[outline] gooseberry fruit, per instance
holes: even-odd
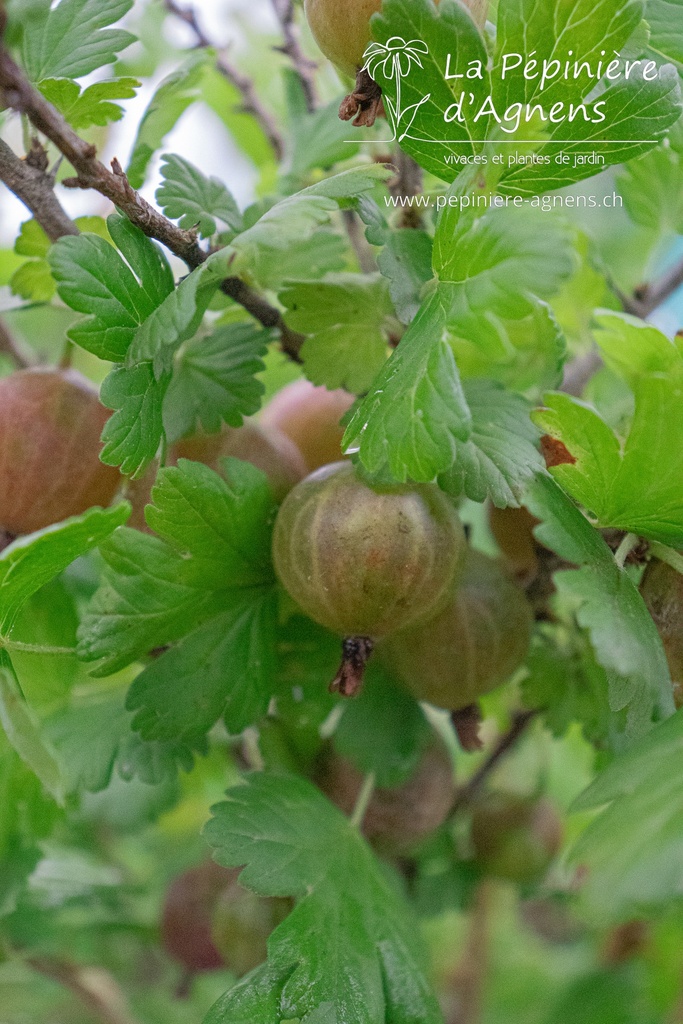
[[[119,471],[100,462],[102,430],[110,414],[99,401],[96,389],[76,371],[48,368],[22,370],[0,379],[0,525],[8,534],[17,535],[30,533],[84,512],[93,506],[109,506],[121,482]]]
[[[555,808],[547,799],[536,800],[503,793],[490,793],[478,799],[472,808],[471,840],[476,860],[481,868],[493,876],[523,884],[531,883],[543,875],[561,848],[563,837],[563,826]]]
[[[213,914],[212,938],[227,967],[240,978],[264,962],[267,957],[267,940],[272,932],[284,919],[292,908],[291,900],[281,898],[265,898],[243,888],[235,878],[220,895]]]
[[[539,570],[538,543],[533,533],[534,527],[540,523],[525,507],[500,509],[492,505],[489,508],[489,525],[502,555],[517,579],[524,584],[534,580]]]
[[[470,706],[480,697],[505,682],[522,663],[529,647],[533,620],[532,612],[522,591],[498,561],[470,549],[467,554],[462,577],[451,591],[451,599],[445,608],[430,621],[416,624],[392,634],[381,644],[380,651],[385,662],[418,699],[455,711]]]
[[[162,910],[161,933],[163,947],[170,956],[185,967],[188,972],[193,973],[215,970],[224,966],[224,961],[212,938],[212,922],[214,910],[220,895],[233,880],[236,874],[210,860],[202,864],[185,871],[172,880],[167,890]]]
[[[220,459],[227,457],[233,457],[252,464],[265,473],[269,480],[275,497],[279,502],[308,472],[303,458],[295,444],[280,431],[272,427],[267,428],[251,421],[246,421],[240,428],[225,427],[221,432],[214,434],[201,433],[177,442],[172,447],[170,462],[174,463],[183,458],[204,463],[216,471],[220,471]]]
[[[677,707],[683,706],[683,575],[666,563],[654,560],[646,568],[639,589],[661,637],[672,679],[674,700]]]
[[[277,575],[288,593],[313,620],[346,638],[342,668],[332,687],[347,696],[357,693],[362,683],[363,668],[376,639],[438,611],[447,599],[460,568],[466,545],[463,527],[448,498],[434,485],[398,486],[374,490],[358,479],[352,464],[343,462],[328,466],[310,475],[293,489],[280,508],[274,528],[273,553]]]
[[[290,384],[277,393],[263,411],[261,421],[264,427],[281,431],[297,446],[310,472],[329,464],[339,461],[343,456],[341,445],[344,429],[339,422],[354,403],[354,396],[343,390],[330,391],[324,387],[317,387],[302,378]]]
[[[191,974],[215,970],[226,966],[239,976],[247,973],[266,959],[266,941],[272,931],[291,910],[291,902],[285,899],[262,898],[243,888],[238,881],[239,869],[225,869],[212,861],[207,861],[182,873],[173,880],[167,890],[162,911],[161,936],[164,950]]]
[[[370,17],[381,9],[381,0],[305,0],[305,13],[313,35],[322,53],[344,73],[354,77],[363,63],[364,54],[370,41]],[[478,25],[483,26],[486,20],[488,0],[463,0]]]
[[[452,762],[443,744],[435,741],[426,750],[414,774],[403,784],[394,788],[375,788],[363,818],[362,831],[366,838],[381,851],[388,854],[405,853],[419,845],[423,840],[443,824],[453,806],[455,793]],[[316,779],[319,786],[332,802],[349,816],[353,813],[365,778],[348,760],[333,752],[328,752],[323,760]]]

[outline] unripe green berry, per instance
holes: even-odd
[[[524,660],[529,646],[533,621],[532,612],[523,592],[498,561],[469,549],[462,577],[451,592],[451,599],[444,609],[429,621],[415,624],[388,637],[380,646],[379,653],[387,665],[418,699],[455,711],[469,706],[482,696],[508,680]]]
[[[278,577],[293,599],[312,619],[343,636],[377,638],[437,612],[446,601],[460,568],[466,544],[462,525],[448,498],[434,485],[406,486],[374,490],[361,481],[350,463],[338,463],[319,470],[297,485],[284,501],[274,526],[273,554]]]

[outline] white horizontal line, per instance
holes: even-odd
[[[535,141],[539,147],[553,144],[566,145],[580,145],[584,146],[629,144],[633,145],[648,144],[657,144],[662,140],[604,140],[586,141],[550,139],[546,141]],[[442,140],[410,139],[414,141],[427,144],[454,145],[472,145],[464,140]],[[509,139],[511,140],[483,140],[482,145],[515,144],[519,146],[533,145],[535,143],[528,141]],[[371,141],[381,144],[389,144],[396,140],[363,140],[356,139],[343,141],[349,144],[359,144],[366,141]]]

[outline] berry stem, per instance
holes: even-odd
[[[479,734],[479,730],[482,720],[481,708],[478,703],[473,703],[464,708],[451,712],[451,722],[456,733],[461,747],[466,753],[473,753],[483,749],[483,742]]]
[[[59,364],[59,369],[63,370],[67,370],[71,369],[72,365],[74,350],[74,344],[68,338],[65,343],[61,358]]]
[[[651,554],[658,559],[665,563],[678,572],[683,574],[683,554],[658,542],[651,542],[649,548]]]
[[[341,663],[336,676],[329,688],[331,693],[337,693],[345,697],[356,697],[361,691],[363,686],[365,669],[368,661],[374,649],[374,641],[368,637],[348,637],[343,640],[342,647],[343,654]]]
[[[472,776],[457,796],[451,811],[453,817],[476,796],[479,791],[498,764],[516,744],[523,735],[539,713],[538,709],[517,711],[513,714],[511,725],[508,731],[502,735],[496,745],[482,765]]]
[[[620,569],[624,568],[627,559],[629,555],[637,546],[639,542],[639,537],[632,533],[627,533],[622,540],[614,556],[617,565]]]
[[[375,788],[376,777],[375,772],[371,772],[366,775],[360,791],[350,820],[352,825],[355,829],[360,830],[371,799]]]

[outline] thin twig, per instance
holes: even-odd
[[[636,314],[644,318],[658,308],[683,285],[683,259],[681,259],[657,281],[636,290],[635,297],[638,304],[638,310]]]
[[[580,397],[589,381],[602,368],[603,364],[600,354],[597,349],[591,349],[589,352],[575,358],[566,365],[560,391],[575,397]]]
[[[298,27],[296,23],[294,5],[291,0],[272,0],[273,6],[282,27],[285,42],[283,46],[277,48],[289,57],[299,80],[305,100],[308,112],[312,113],[318,105],[318,99],[314,76],[318,65],[306,56],[301,45]]]
[[[64,182],[67,187],[93,189],[115,204],[145,235],[160,242],[193,269],[203,264],[208,254],[199,246],[196,232],[182,230],[155,209],[132,188],[118,160],[113,159],[111,171],[97,159],[96,148],[79,137],[62,116],[32,85],[6,49],[0,45],[0,102],[25,114],[35,128],[49,139],[76,170],[77,176]],[[241,305],[265,327],[277,329],[280,333],[282,349],[297,362],[304,337],[288,328],[280,312],[238,277],[229,277],[223,282],[222,289],[228,296]]]
[[[400,220],[400,226],[404,228],[421,228],[423,223],[421,208],[416,205],[410,205],[410,200],[419,195],[423,189],[423,170],[415,160],[402,150],[398,149],[394,162],[397,167],[397,176],[390,184],[391,195],[406,201],[402,208]]]
[[[78,228],[65,212],[54,193],[54,181],[50,175],[20,159],[6,143],[0,139],[0,181],[23,202],[52,242],[65,235],[78,234]]]
[[[18,369],[25,369],[35,365],[34,361],[15,338],[2,318],[0,318],[0,353],[8,357]]]
[[[515,712],[509,730],[502,736],[489,756],[456,797],[452,810],[453,815],[472,800],[501,760],[507,755],[525,732],[533,720],[540,713],[537,709]]]
[[[683,258],[657,280],[635,289],[632,295],[628,295],[621,291],[613,281],[608,280],[610,288],[619,300],[624,312],[644,320],[656,310],[683,285]],[[580,396],[591,379],[603,367],[603,361],[596,348],[576,358],[566,366],[561,390],[569,395]]]
[[[198,47],[216,50],[216,66],[219,71],[240,93],[242,100],[242,109],[256,119],[264,133],[278,161],[283,159],[285,152],[285,144],[274,117],[261,102],[252,79],[235,66],[229,58],[227,49],[216,47],[206,35],[199,22],[193,6],[183,7],[174,0],[165,0],[166,9],[187,24],[195,33]]]
[[[146,234],[160,241],[191,266],[198,266],[207,257],[199,248],[196,232],[181,230],[157,211],[132,188],[117,160],[113,160],[111,171],[97,159],[95,146],[82,140],[57,109],[29,82],[24,73],[4,47],[0,47],[0,96],[6,105],[26,115],[34,127],[51,141],[73,166],[78,176],[63,183],[68,187],[88,189],[93,188],[117,206]]]
[[[478,1024],[482,1020],[487,977],[490,964],[490,931],[491,905],[493,894],[490,880],[484,879],[479,882],[475,892],[469,916],[466,945],[461,958],[450,980],[449,988],[453,993],[455,1005],[447,1019],[449,1024]]]
[[[49,957],[30,957],[26,962],[34,971],[56,982],[71,991],[90,1012],[103,1024],[138,1024],[130,1010],[126,997],[116,981],[110,973],[100,968],[87,968]]]

